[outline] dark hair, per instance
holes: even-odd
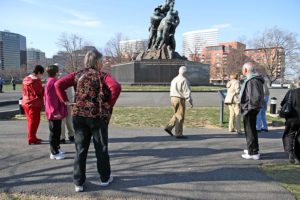
[[[49,77],[55,77],[59,70],[59,67],[56,65],[49,65],[46,69],[47,72]]]
[[[38,74],[43,74],[44,72],[44,68],[40,65],[36,65],[33,71],[33,73],[37,75]]]

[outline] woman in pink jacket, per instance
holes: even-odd
[[[57,80],[59,70],[57,65],[49,65],[46,70],[48,74],[49,78],[48,77],[47,83],[45,87],[45,108],[46,116],[49,121],[49,126],[50,134],[49,138],[50,148],[51,153],[50,154],[50,159],[55,159],[60,160],[65,158],[64,153],[64,152],[60,150],[60,143],[61,127],[62,119],[66,117],[67,113],[67,109],[65,104],[61,103],[56,93],[55,87],[54,85]]]

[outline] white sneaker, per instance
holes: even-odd
[[[109,185],[113,180],[113,176],[111,174],[110,177],[107,182],[100,182],[100,186],[105,187]]]
[[[84,191],[83,186],[79,186],[75,185],[75,192],[83,192]]]
[[[249,154],[247,149],[245,149],[242,151],[246,154]],[[259,155],[259,152],[258,153]]]
[[[53,159],[57,160],[61,160],[65,158],[65,155],[64,154],[59,152],[60,153],[53,155],[54,154],[50,153],[50,159],[55,160]]]
[[[58,150],[61,154],[65,154],[65,151],[64,151],[60,149]]]
[[[248,160],[251,159],[255,160],[259,160],[260,158],[260,154],[253,155],[245,154],[247,153],[243,154],[242,153],[241,157]]]

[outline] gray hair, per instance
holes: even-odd
[[[255,71],[255,67],[253,63],[252,62],[248,62],[243,65],[243,70],[246,69],[248,69],[246,70],[250,73],[254,73]]]
[[[100,52],[95,49],[94,50],[88,51],[85,56],[84,61],[84,67],[87,68],[96,68],[97,64],[97,61],[103,57],[103,56]]]
[[[185,66],[181,66],[179,69],[179,73],[180,75],[184,75],[186,73],[187,69]]]

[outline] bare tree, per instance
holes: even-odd
[[[297,36],[296,34],[279,28],[275,26],[275,27],[267,29],[252,40],[252,44],[254,48],[261,50],[263,57],[260,63],[262,67],[265,73],[271,84],[275,81],[280,78],[283,82],[284,74],[288,69],[299,69],[300,44],[297,40]]]
[[[75,34],[67,35],[69,34],[63,33],[58,40],[57,44],[61,47],[67,57],[65,58],[68,66],[72,71],[76,71],[81,65],[82,67],[83,60],[82,55],[82,51],[84,44],[83,38]]]
[[[200,52],[201,54],[201,51],[197,45],[195,44],[193,45],[192,46],[188,48],[189,55],[187,55],[189,60],[196,62],[200,62],[201,58],[199,57],[201,57]]]
[[[113,61],[115,63],[121,63],[122,61],[122,53],[120,47],[120,41],[129,39],[121,33],[116,33],[114,37],[109,40],[106,44],[104,50],[106,56],[110,57]]]
[[[229,53],[227,55],[226,61],[224,58],[224,63],[222,64],[226,65],[225,70],[226,68],[226,72],[228,75],[233,73],[237,73],[241,74],[241,66],[245,63],[247,59],[244,53],[244,49],[237,49],[231,48]]]
[[[21,66],[20,68],[16,68],[6,69],[0,71],[0,77],[4,78],[6,80],[11,80],[12,78],[17,79],[22,79],[26,74],[26,66]]]

